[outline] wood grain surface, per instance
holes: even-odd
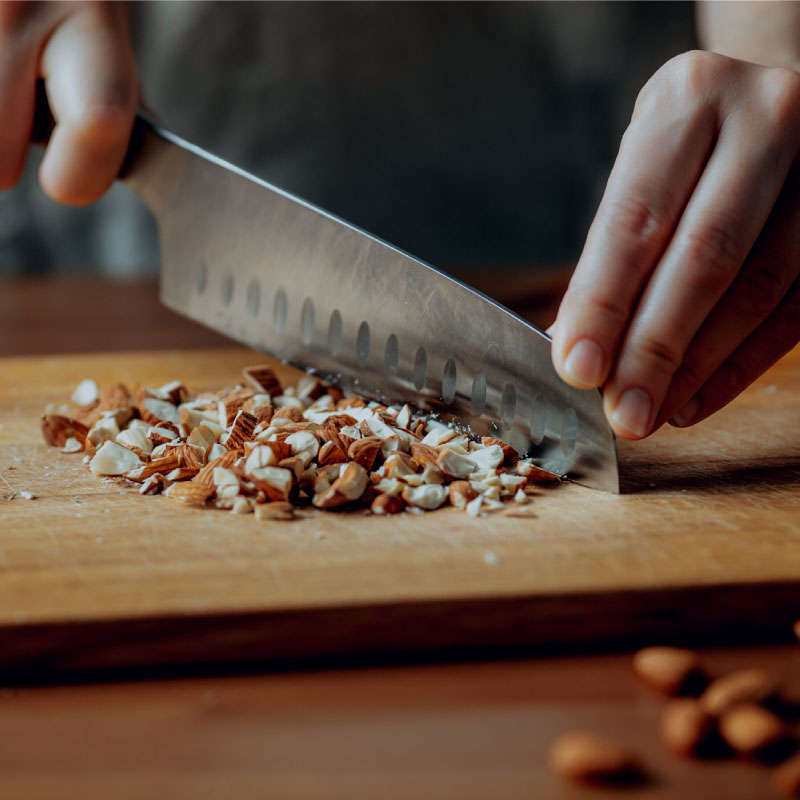
[[[63,401],[81,378],[157,385],[178,377],[198,391],[236,382],[240,367],[264,356],[239,349],[0,359],[0,473],[7,493],[31,490],[38,499],[0,500],[0,664],[7,673],[153,664],[175,664],[340,653],[515,644],[705,637],[784,635],[800,612],[800,351],[790,355],[730,407],[691,432],[668,429],[622,452],[625,495],[613,497],[572,484],[538,492],[533,519],[473,518],[453,510],[383,519],[360,514],[309,512],[308,518],[292,523],[265,523],[216,511],[186,509],[162,497],[142,498],[132,486],[93,477],[79,456],[63,454],[41,443],[37,418],[46,403]]]
[[[432,800],[589,800],[593,798],[626,798],[630,800],[777,800],[769,766],[728,760],[692,761],[668,755],[659,741],[656,727],[665,701],[632,679],[629,655],[598,655],[575,658],[545,658],[511,661],[316,671],[175,680],[5,689],[0,695],[0,795],[29,800],[135,800],[168,797],[176,800],[274,798],[278,800],[407,800],[410,796]],[[554,776],[545,765],[548,748],[557,735],[577,728],[611,738],[637,751],[647,768],[649,781],[642,787],[615,791],[574,786]],[[794,645],[703,652],[703,659],[714,675],[758,664],[788,678],[790,696],[800,691],[800,648]]]

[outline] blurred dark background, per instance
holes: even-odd
[[[131,28],[146,102],[170,129],[254,173],[324,207],[432,263],[468,277],[489,266],[522,267],[565,264],[576,260],[640,86],[669,57],[696,46],[691,2],[388,3],[164,2],[131,3]],[[0,196],[0,274],[101,272],[118,276],[153,275],[160,260],[152,218],[125,188],[116,185],[102,201],[86,209],[66,209],[45,199],[34,183],[40,152],[32,151],[23,183]]]

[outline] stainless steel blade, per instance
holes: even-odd
[[[600,393],[575,390],[560,380],[551,364],[549,338],[513,313],[465,285],[388,244],[140,119],[135,145],[123,178],[154,211],[158,224],[162,253],[161,301],[173,309],[245,343],[362,394],[390,403],[409,403],[438,412],[443,419],[467,426],[476,434],[499,437],[550,471],[565,474],[586,485],[618,493],[619,489],[615,440],[602,412]]]

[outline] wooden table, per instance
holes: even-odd
[[[540,654],[535,658],[455,663],[371,666],[318,662],[267,674],[189,677],[177,675],[156,680],[105,683],[9,688],[0,692],[0,792],[5,797],[46,798],[173,797],[378,798],[425,797],[580,798],[611,795],[565,785],[548,773],[543,759],[549,742],[562,731],[580,727],[618,738],[641,751],[653,775],[648,786],[623,793],[624,797],[764,799],[773,796],[766,767],[730,763],[700,764],[676,760],[664,754],[654,733],[662,701],[631,679],[628,653],[553,657]],[[74,294],[68,284],[16,282],[0,286],[0,342],[5,354],[49,352],[65,340],[82,349],[120,349],[120,341],[138,349],[164,346],[164,336],[187,347],[206,334],[156,308],[152,287],[108,287],[89,280]],[[715,674],[742,665],[761,664],[788,675],[792,691],[800,693],[800,651],[793,643],[705,652],[708,665]],[[105,298],[107,308],[116,292],[121,316],[110,314],[102,337],[97,335],[97,307],[86,298]],[[56,325],[49,309],[60,309]],[[141,319],[152,321],[143,335]]]

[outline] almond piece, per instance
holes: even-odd
[[[439,450],[432,446],[415,442],[410,445],[411,456],[419,463],[423,465],[426,463],[430,462],[435,465],[439,456]]]
[[[157,474],[165,475],[173,471],[179,467],[179,460],[176,455],[171,454],[162,458],[158,458],[150,461],[135,470],[135,474],[132,472],[127,473],[126,477],[131,480],[140,481],[145,481]]]
[[[277,418],[284,418],[296,423],[299,423],[304,421],[303,413],[299,408],[293,405],[287,405],[277,410],[273,415],[273,420]]]
[[[445,501],[447,497],[447,491],[443,486],[434,484],[425,484],[417,487],[406,487],[403,491],[402,498],[410,505],[427,510],[433,510],[440,507]]]
[[[436,466],[446,475],[452,478],[461,479],[468,477],[476,468],[476,463],[471,458],[445,448],[438,453],[436,460]]]
[[[271,500],[288,501],[294,482],[294,475],[291,470],[279,467],[262,467],[249,471],[248,476],[254,485]]]
[[[253,388],[260,392],[273,396],[281,395],[283,391],[280,382],[272,368],[266,365],[246,366],[242,371],[243,377]]]
[[[319,454],[319,441],[315,435],[307,430],[295,432],[291,434],[284,440],[286,444],[290,446],[292,456],[298,457],[302,459],[304,466],[306,466]]]
[[[89,464],[91,471],[101,475],[123,475],[137,467],[142,465],[141,459],[131,450],[115,442],[105,441],[97,451]]]
[[[404,501],[401,497],[389,494],[379,494],[373,501],[371,505],[371,510],[374,515],[385,515],[394,514],[402,512],[406,505]]]
[[[376,436],[367,436],[367,437],[353,441],[348,450],[349,459],[359,464],[366,470],[371,470],[379,453],[381,452],[381,439]]]
[[[454,481],[448,487],[450,503],[456,508],[462,509],[466,507],[467,503],[479,495],[468,481]]]
[[[529,482],[534,483],[552,483],[561,481],[561,476],[543,469],[527,461],[519,461],[516,466],[516,470],[518,474],[528,478]]]
[[[146,422],[154,426],[161,422],[169,422],[177,426],[181,424],[180,414],[178,409],[175,405],[168,401],[152,397],[144,396],[137,405],[141,418]]]
[[[157,473],[147,478],[142,484],[138,492],[143,495],[154,495],[163,491],[167,487],[167,482],[163,474]]]
[[[71,398],[71,402],[78,406],[90,406],[96,403],[99,399],[99,391],[97,383],[93,380],[89,379],[83,379],[77,386],[73,392]]]
[[[422,484],[436,484],[440,485],[445,483],[445,475],[439,468],[431,463],[426,463],[420,476]]]
[[[254,469],[259,468],[278,465],[278,461],[273,448],[263,445],[259,445],[254,448],[247,457],[244,468],[246,474],[250,472]]]
[[[635,754],[622,746],[589,733],[581,732],[571,732],[563,735],[556,740],[549,751],[549,763],[554,772],[562,777],[573,781],[587,783],[612,784],[641,780],[643,773],[638,759]]]
[[[402,479],[410,475],[416,474],[419,463],[406,453],[394,453],[385,460],[385,473],[386,477]]]
[[[502,448],[498,445],[490,445],[470,452],[470,458],[476,466],[475,468],[480,471],[496,468],[501,464],[504,458],[504,454]]]
[[[227,449],[242,452],[244,443],[252,440],[254,436],[254,432],[257,422],[256,417],[244,411],[239,410],[236,415],[230,433],[224,443]]]
[[[213,484],[209,486],[195,481],[174,483],[166,490],[165,495],[171,499],[184,503],[191,506],[200,507],[204,506],[209,498],[214,494],[215,490]]]
[[[702,708],[708,713],[714,716],[719,716],[736,705],[743,703],[760,703],[776,693],[779,687],[775,676],[763,669],[757,668],[739,670],[714,680],[707,688],[699,699]]]
[[[295,519],[294,508],[290,502],[275,501],[256,505],[255,510],[255,517],[260,520],[279,521],[289,521]]]
[[[368,481],[368,473],[361,465],[355,462],[349,462],[338,478],[331,484],[330,488],[319,494],[315,494],[312,501],[314,505],[320,508],[334,508],[358,500],[362,495],[367,487]]]
[[[503,458],[502,465],[512,467],[519,459],[519,453],[510,445],[503,441],[493,437],[484,436],[481,439],[482,444],[486,446],[491,446],[493,445],[500,446],[503,452]]]
[[[63,447],[69,437],[75,438],[82,443],[85,443],[88,432],[87,426],[73,418],[55,414],[45,414],[41,421],[41,427],[44,438],[48,445]]]
[[[218,467],[231,468],[237,460],[237,454],[233,451],[226,451],[225,453],[210,461],[204,466],[201,469],[192,482],[211,488],[213,494],[214,483],[213,478],[214,470]],[[190,464],[182,464],[186,467]]]
[[[348,454],[333,441],[326,441],[319,450],[317,461],[320,466],[348,462]]]
[[[700,666],[698,656],[691,650],[676,647],[652,646],[640,650],[633,656],[632,663],[634,671],[638,678],[647,685],[665,694],[677,694],[691,682],[696,681],[700,674]]]
[[[775,715],[761,706],[750,703],[744,703],[731,708],[722,715],[719,722],[719,729],[723,739],[739,754],[745,756],[756,756],[783,741],[787,738],[787,730],[783,722]]]
[[[205,451],[190,444],[183,444],[173,447],[169,447],[168,451],[170,455],[175,455],[179,460],[179,466],[192,468],[195,467],[202,467],[205,455]]]
[[[660,729],[662,741],[667,748],[674,753],[681,756],[693,756],[698,754],[714,732],[716,727],[715,719],[704,711],[696,700],[688,698],[671,701],[665,708],[661,718]]]

